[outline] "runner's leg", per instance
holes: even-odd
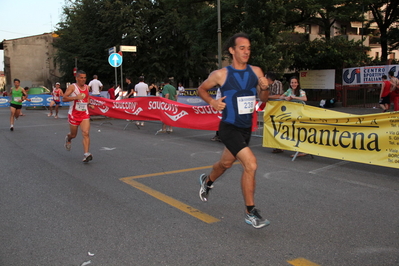
[[[90,120],[88,119],[86,119],[82,121],[80,125],[81,129],[81,131],[83,139],[83,145],[84,153],[89,153],[90,141],[89,130],[90,132]]]
[[[244,148],[237,154],[237,158],[241,163],[243,167],[243,171],[241,181],[242,191],[246,207],[247,206],[255,206],[254,200],[255,186],[256,184],[255,177],[257,166],[257,160],[251,149],[248,147]]]

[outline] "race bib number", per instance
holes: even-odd
[[[86,111],[87,109],[87,103],[77,102],[76,101],[75,108],[77,111]]]
[[[250,114],[254,112],[255,100],[256,102],[255,96],[244,96],[240,97],[237,97],[237,101],[238,111],[239,114]]]
[[[21,99],[21,97],[14,97],[14,101],[19,102]]]

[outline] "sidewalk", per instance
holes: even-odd
[[[335,104],[335,107],[329,108],[324,108],[333,111],[343,112],[345,113],[362,115],[378,113],[382,113],[382,109],[381,109],[377,107],[342,107],[342,103],[339,103],[339,102]],[[318,107],[316,102],[308,102],[309,105]]]
[[[326,108],[334,111],[342,112],[346,113],[362,115],[378,113],[382,113],[382,109],[378,108],[373,108],[355,107],[336,107],[332,108]]]

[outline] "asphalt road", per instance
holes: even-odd
[[[395,169],[318,157],[304,157],[291,161],[290,152],[272,154],[271,149],[262,147],[262,138],[252,137],[251,146],[258,159],[256,202],[261,214],[271,221],[271,226],[257,230],[244,222],[244,206],[240,186],[241,165],[235,165],[216,182],[208,203],[200,202],[198,195],[199,187],[198,178],[201,173],[209,171],[211,166],[220,156],[224,145],[210,141],[215,132],[176,128],[172,134],[154,134],[162,125],[158,122],[147,122],[140,130],[132,123],[124,130],[127,121],[94,119],[91,125],[91,151],[95,159],[87,164],[82,164],[83,152],[80,134],[73,142],[71,151],[66,151],[63,146],[68,127],[65,109],[61,110],[59,119],[49,118],[45,110],[23,110],[26,115],[17,121],[13,133],[9,129],[9,108],[0,108],[1,151],[0,170],[0,266],[47,265],[312,265],[399,265],[399,171]]]

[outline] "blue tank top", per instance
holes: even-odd
[[[252,127],[252,114],[239,114],[238,109],[237,98],[244,96],[256,96],[256,87],[258,83],[258,77],[253,71],[250,65],[247,65],[247,68],[243,70],[239,70],[235,69],[231,66],[226,67],[228,72],[227,77],[225,82],[220,89],[223,97],[226,96],[224,100],[226,106],[222,113],[222,121],[226,123],[232,124],[238,127],[243,128],[248,128]]]

